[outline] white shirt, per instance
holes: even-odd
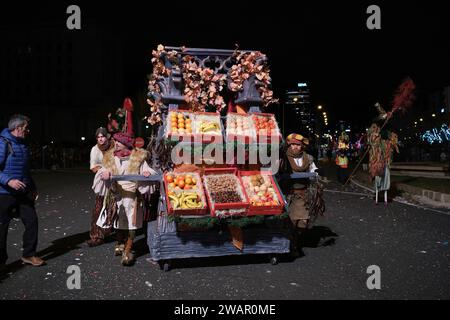
[[[311,162],[310,166],[309,167],[308,172],[314,172],[318,169],[314,162]],[[303,157],[299,157],[301,158],[294,158],[294,160],[297,165],[297,166],[301,167],[303,164]]]
[[[91,170],[96,167],[102,165],[103,155],[102,151],[99,149],[97,145],[93,146],[90,153],[90,168]]]

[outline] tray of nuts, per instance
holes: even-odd
[[[209,206],[211,210],[211,215],[214,217],[222,215],[227,216],[240,214],[241,215],[246,213],[249,207],[249,203],[246,195],[243,190],[242,183],[239,177],[236,175],[237,171],[235,168],[227,169],[228,168],[220,169],[213,168],[211,169],[205,169],[205,173],[203,179]]]

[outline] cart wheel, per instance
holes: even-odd
[[[276,256],[272,256],[270,259],[271,266],[272,265],[277,265],[278,263],[278,257]]]

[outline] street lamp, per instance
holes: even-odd
[[[318,107],[318,110],[322,110],[322,106],[320,104]]]

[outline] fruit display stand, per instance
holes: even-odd
[[[154,116],[162,122],[158,132],[158,138],[173,146],[200,149],[204,143],[215,144],[215,149],[225,153],[229,147],[242,150],[247,153],[263,147],[271,151],[271,142],[283,142],[274,114],[261,113],[260,106],[266,107],[273,102],[267,59],[261,52],[178,47],[165,47],[161,45],[153,53],[153,73],[149,83],[149,103]],[[187,216],[177,213],[172,207],[170,189],[168,181],[161,181],[158,217],[147,224],[147,240],[151,261],[158,262],[163,270],[168,271],[173,260],[192,258],[262,254],[270,256],[270,262],[276,265],[279,255],[290,253],[291,230],[288,215],[288,204],[278,184],[277,178],[265,176],[260,184],[271,191],[254,197],[255,204],[253,208],[242,182],[242,178],[237,168],[219,174],[219,168],[210,163],[209,156],[202,153],[201,165],[203,189],[208,203],[206,214]],[[225,186],[216,179],[216,186],[209,185],[212,176],[220,177],[223,173]],[[228,108],[228,115],[223,117],[227,100],[233,107]],[[302,175],[298,178],[314,178],[315,173]],[[226,185],[234,183],[238,190],[230,190]],[[239,169],[254,170],[252,166],[243,165]],[[179,200],[174,197],[174,206],[179,205]],[[264,200],[264,206],[259,206],[256,202]],[[213,166],[212,170],[205,169],[205,165]],[[204,111],[218,111],[210,114]],[[188,206],[196,206],[191,201]],[[237,163],[237,156],[232,162]],[[229,99],[224,99],[226,93]],[[231,163],[225,162],[231,168]],[[197,199],[197,203],[204,202]]]
[[[193,258],[246,255],[267,255],[270,263],[277,264],[279,256],[290,252],[291,231],[287,215],[289,208],[285,197],[282,193],[277,180],[284,177],[275,177],[261,171],[239,171],[235,168],[213,168],[204,170],[205,174],[202,178],[203,182],[203,190],[208,201],[208,207],[191,215],[175,214],[166,192],[171,192],[168,181],[161,176],[160,198],[157,219],[147,224],[147,242],[150,253],[150,260],[159,263],[162,270],[167,271],[171,268],[173,260]],[[210,196],[205,181],[210,174],[234,174],[241,184],[245,203],[238,203],[222,204],[212,209]],[[232,209],[229,205],[246,210],[243,218],[261,218],[263,222],[247,226],[242,228],[243,238],[243,249],[239,251],[233,243],[231,231],[223,221],[239,221],[239,216],[218,218],[214,209],[228,207]],[[257,174],[264,175],[264,183],[269,183],[272,194],[265,202],[272,201],[276,202],[262,206],[252,206],[248,195],[241,178]],[[203,226],[197,228],[190,226],[183,228],[183,221],[198,221],[210,217],[222,222],[208,229]],[[313,179],[317,178],[317,173],[295,173],[287,178]],[[192,128],[195,135],[199,121],[195,121],[197,115],[194,113],[189,115],[193,122]],[[187,140],[179,139],[181,144],[195,144]],[[276,124],[273,132],[278,133],[279,129]],[[220,123],[221,132],[226,136],[225,131]],[[223,123],[227,123],[227,117],[222,118]],[[192,214],[192,211],[186,209],[186,213]],[[251,119],[253,114],[249,114],[247,119]],[[161,138],[166,138],[161,131]],[[171,172],[174,179],[177,175]],[[262,115],[270,119],[270,115]],[[177,112],[175,109],[170,112]],[[175,128],[175,120],[173,124]]]

